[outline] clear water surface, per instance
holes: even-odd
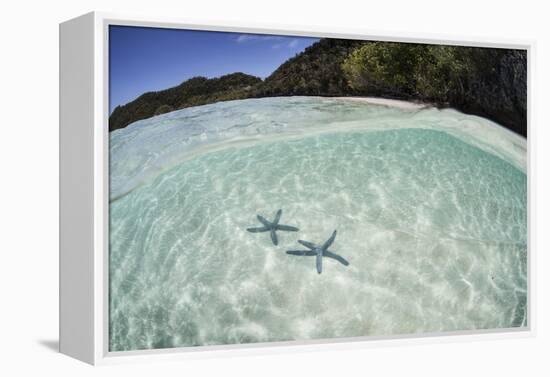
[[[110,350],[116,351],[189,346],[403,334],[527,326],[527,190],[525,140],[484,119],[449,110],[425,109],[407,110],[355,101],[310,97],[286,97],[225,102],[181,110],[135,123],[110,135],[111,194],[110,213]],[[286,249],[300,249],[297,238],[322,243],[336,228],[339,232],[331,249],[351,262],[347,267],[325,257],[323,274],[316,273],[314,258],[285,255]],[[299,227],[300,233],[279,232],[279,246],[273,246],[268,233],[249,234],[245,228],[258,225],[256,213],[271,219],[279,208],[284,209],[281,222]]]

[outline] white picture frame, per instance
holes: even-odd
[[[534,45],[533,41],[492,40],[479,39],[473,40],[428,35],[393,33],[389,34],[360,30],[322,30],[313,27],[224,23],[213,24],[166,18],[129,16],[117,14],[92,12],[60,24],[60,352],[93,365],[154,360],[228,356],[333,349],[447,342],[526,337],[535,336],[534,267],[535,253],[532,248],[533,210],[531,198],[533,168],[531,163],[532,141],[536,132],[531,125],[531,77]],[[427,43],[437,44],[525,49],[528,57],[528,153],[527,160],[528,182],[528,327],[517,328],[433,333],[410,336],[363,337],[218,346],[207,346],[139,351],[108,352],[108,184],[109,180],[108,169],[108,25],[124,25],[266,34]]]

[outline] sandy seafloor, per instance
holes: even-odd
[[[190,108],[140,121],[110,134],[110,176],[109,325],[111,351],[206,345],[384,335],[518,327],[527,325],[527,211],[526,140],[488,120],[454,111],[374,99],[303,97],[281,97],[225,102]],[[301,249],[297,238],[322,244],[335,229],[339,232],[331,249],[351,262],[348,267],[324,257],[323,274],[317,274],[314,257],[287,256],[286,249]],[[259,226],[256,213],[271,219],[279,208],[283,210],[282,223],[300,227],[299,233],[279,232],[279,246],[273,245],[268,233],[248,233],[245,228]]]

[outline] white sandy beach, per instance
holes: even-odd
[[[365,102],[370,104],[381,105],[403,109],[408,110],[416,110],[430,107],[434,107],[428,103],[415,102],[402,100],[389,99],[377,97],[332,97],[335,99],[361,102]]]

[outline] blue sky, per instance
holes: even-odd
[[[149,91],[156,91],[175,86],[194,76],[216,77],[233,72],[242,72],[264,78],[268,76],[282,63],[318,40],[317,38],[200,31],[122,26],[110,26],[109,75],[110,73],[109,114],[118,105],[122,105]]]

